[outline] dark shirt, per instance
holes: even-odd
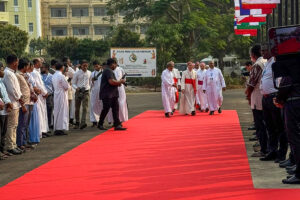
[[[108,83],[110,79],[116,80],[115,74],[114,74],[113,70],[108,67],[104,69],[101,80],[100,98],[101,100],[106,99],[113,98],[117,98],[119,97],[118,86],[114,86]]]

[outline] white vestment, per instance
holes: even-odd
[[[216,68],[210,69],[212,68],[209,68],[206,73],[204,78],[203,89],[204,90],[206,91],[207,98],[210,111],[217,111],[222,105],[223,101],[222,88],[225,88],[226,86],[224,78],[220,69]]]
[[[90,104],[90,120],[92,123],[100,121],[99,120],[99,118],[103,108],[102,102],[100,99],[100,91],[101,83],[102,71],[93,71],[91,75],[91,83]],[[93,80],[94,78],[98,80]]]
[[[53,76],[52,81],[54,89],[54,124],[53,122],[54,127],[54,131],[57,130],[69,130],[69,109],[68,94],[68,90],[70,86],[66,78],[60,71],[56,71],[56,72]]]
[[[119,120],[122,122],[128,121],[128,110],[126,94],[125,90],[125,86],[122,84],[119,88],[118,86],[119,96],[118,100],[119,104]],[[125,72],[121,67],[117,67],[114,71],[115,76],[117,81],[121,80],[122,78],[125,74]],[[108,122],[111,123],[113,122],[112,112],[111,109],[108,115]]]
[[[75,117],[75,94],[76,90],[72,87],[72,83],[71,85],[72,89],[72,96],[71,105],[69,105],[70,107],[70,119],[74,119]],[[78,69],[77,67],[75,71],[72,67],[69,67],[68,70],[67,76],[72,79],[74,75],[78,70]]]
[[[201,110],[206,110],[208,107],[207,95],[203,92],[203,86],[204,78],[206,71],[206,69],[202,70],[200,68],[197,72],[198,87],[197,92],[197,104],[200,105],[201,105]]]
[[[172,71],[174,79],[178,80],[177,81],[177,87],[180,86],[181,86],[181,76],[179,70],[175,68],[174,67]],[[174,108],[177,109],[178,109],[179,100],[179,96],[178,89],[174,87],[173,89],[175,93],[176,94],[178,93],[177,99],[178,97],[178,102],[175,101],[175,103]],[[176,99],[176,95],[175,96]]]
[[[46,99],[42,96],[44,96],[48,93],[44,84],[41,77],[40,71],[36,69],[34,69],[33,72],[31,72],[32,77],[35,81],[36,85],[34,86],[41,90],[41,94],[39,96],[38,94],[37,108],[40,121],[40,128],[41,134],[40,132],[40,137],[42,137],[42,133],[46,133],[49,131],[48,122],[47,112]]]
[[[180,102],[180,108],[179,110],[181,114],[189,114],[194,111],[195,111],[196,96],[197,88],[197,73],[193,70],[191,71],[187,70],[182,73],[181,86],[181,90],[184,90],[184,92],[182,91]],[[194,82],[194,84],[191,84],[190,81]]]
[[[163,105],[165,113],[172,113],[175,105],[175,92],[174,88],[176,89],[174,86],[173,88],[174,82],[174,80],[173,73],[167,69],[165,69],[162,73],[161,78],[162,82],[161,86],[162,98]]]

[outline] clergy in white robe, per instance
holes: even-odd
[[[181,82],[181,89],[180,108],[179,110],[181,114],[192,114],[193,116],[196,114],[195,109],[196,100],[197,86],[197,74],[193,69],[194,66],[192,62],[188,62],[188,68],[187,70],[183,72]]]
[[[197,103],[200,107],[201,112],[205,112],[204,111],[208,112],[208,106],[207,95],[203,92],[203,88],[204,78],[207,70],[205,68],[205,63],[201,63],[200,65],[200,69],[198,69],[197,74],[198,85],[197,92]]]
[[[174,81],[174,82],[177,87],[173,87],[173,89],[175,93],[175,102],[174,109],[178,109],[179,108],[178,103],[179,105],[179,91],[181,88],[181,76],[179,70],[175,68],[173,68],[172,73],[173,73]],[[172,111],[175,112],[175,110]]]
[[[211,115],[215,114],[213,113],[218,110],[219,113],[221,113],[221,108],[223,101],[222,90],[226,90],[226,86],[224,78],[220,69],[214,67],[214,63],[210,61],[210,67],[207,71],[205,77],[204,76],[203,90],[206,94],[208,99],[208,103],[210,112],[210,116]]]
[[[46,100],[48,93],[43,81],[40,73],[40,69],[42,65],[42,63],[40,59],[34,59],[33,61],[34,65],[34,69],[31,73],[32,78],[35,80],[36,84],[35,86],[41,91],[41,94],[38,95],[37,108],[40,121],[40,132],[41,130],[40,136],[42,137],[44,133],[44,137],[48,133],[49,129],[48,124],[47,109],[46,104]]]
[[[63,75],[63,73],[64,67],[62,63],[57,63],[56,66],[56,72],[53,76],[52,79],[54,91],[54,124],[53,122],[54,131],[56,135],[61,135],[65,133],[62,131],[68,131],[69,129],[69,112],[68,91],[70,87],[70,86],[67,80],[69,78]]]
[[[169,62],[167,65],[167,69],[165,69],[162,73],[161,78],[162,82],[161,86],[162,98],[163,105],[166,117],[170,117],[170,113],[172,116],[174,108],[176,99],[175,94],[176,84],[174,80],[173,70],[174,66],[174,64],[173,62]]]
[[[90,83],[91,87],[90,100],[90,120],[93,124],[93,127],[96,127],[99,120],[100,115],[103,107],[102,102],[99,97],[101,84],[102,70],[102,68],[99,62],[98,61],[94,61],[93,66],[94,64],[94,70],[91,75]]]
[[[119,104],[119,118],[121,122],[129,121],[128,120],[128,108],[126,94],[125,90],[125,86],[122,84],[119,88],[118,86],[119,96],[118,100]],[[117,81],[120,81],[125,74],[125,72],[122,67],[117,67],[114,71],[115,76]],[[113,123],[113,119],[111,109],[108,115],[108,121],[109,123]]]

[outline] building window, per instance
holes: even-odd
[[[15,24],[18,25],[19,23],[19,15],[14,15],[15,20]]]
[[[95,7],[94,10],[94,16],[107,16],[107,11],[105,7]]]
[[[94,31],[95,31],[95,35],[107,35],[110,31],[110,27],[106,26],[101,26],[103,27],[99,26],[95,26]]]
[[[89,35],[89,27],[74,27],[73,30],[73,35]]]
[[[18,6],[18,0],[14,0],[14,6]]]
[[[0,12],[5,12],[5,3],[4,2],[0,2]]]
[[[33,27],[33,23],[29,23],[29,32],[32,33],[33,33],[34,29]]]
[[[72,16],[75,17],[85,17],[89,16],[89,11],[88,7],[84,8],[72,8]]]
[[[67,27],[52,27],[52,36],[66,36],[67,34]]]
[[[32,0],[28,0],[28,8],[32,8]]]
[[[65,8],[51,8],[51,17],[56,18],[54,17],[61,18],[67,17],[67,9]]]

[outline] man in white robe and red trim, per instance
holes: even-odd
[[[165,117],[169,118],[173,113],[176,98],[175,97],[175,90],[173,90],[177,88],[177,86],[174,81],[173,73],[172,71],[174,67],[174,62],[169,62],[167,65],[167,69],[164,70],[161,77],[162,81],[161,87],[163,88],[161,89],[162,95],[162,100],[165,113]]]
[[[197,90],[197,103],[201,112],[207,112],[209,111],[208,106],[207,96],[203,91],[203,84],[205,75],[207,70],[205,68],[205,63],[201,63],[200,65],[200,69],[197,70],[198,87]]]
[[[174,88],[175,96],[175,103],[173,112],[174,114],[175,110],[179,108],[178,103],[179,105],[179,91],[181,88],[181,76],[179,70],[175,68],[172,69],[174,70],[172,70],[174,82],[177,87],[176,89],[174,86],[173,90]],[[172,62],[173,64],[173,66],[175,66],[174,62]]]
[[[183,72],[181,82],[181,93],[180,106],[180,110],[179,110],[181,114],[191,114],[192,116],[196,115],[195,104],[196,100],[197,86],[197,73],[193,70],[194,66],[192,62],[188,62],[187,65],[187,70]]]

